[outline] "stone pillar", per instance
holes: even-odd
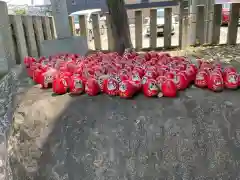
[[[67,9],[66,0],[51,0],[52,6],[52,12],[54,19],[57,38],[58,39],[52,40],[44,40],[41,44],[40,50],[42,56],[49,56],[54,54],[65,53],[70,53],[79,54],[83,56],[87,54],[88,50],[87,37],[77,36],[72,36],[70,29],[68,14]]]
[[[189,44],[190,45],[194,45],[196,41],[196,13],[197,1],[195,0],[190,1],[193,3],[191,5],[189,2],[189,29],[190,27],[189,32],[192,32],[188,34]]]
[[[212,42],[211,40],[213,35],[212,33],[213,25],[214,7],[215,1],[213,0],[208,0],[207,3],[207,26],[206,43],[211,44]]]
[[[67,9],[66,0],[51,0],[52,9],[52,13],[54,18],[56,30],[57,38],[60,39],[68,37],[71,37],[71,33],[69,23],[68,14]]]
[[[13,60],[13,50],[12,37],[10,33],[11,31],[9,23],[8,11],[6,2],[0,1],[0,77],[4,74],[6,74],[10,69],[12,67],[16,64]]]

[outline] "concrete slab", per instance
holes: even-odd
[[[16,61],[14,59],[14,54],[13,43],[11,34],[11,30],[9,30],[10,26],[9,25],[9,18],[8,13],[7,6],[6,2],[2,1],[0,1],[0,48],[0,76],[5,75],[10,69],[12,67],[16,64]]]
[[[73,37],[69,37],[53,40],[45,40],[41,43],[40,52],[41,56],[49,56],[54,54],[63,53],[75,53],[85,56],[88,51],[87,37],[75,36],[71,36]]]

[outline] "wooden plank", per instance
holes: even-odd
[[[21,61],[19,56],[18,53],[17,43],[14,31],[13,26],[9,18],[9,28],[10,26],[9,31],[11,36],[10,37],[11,51],[12,57],[15,62],[15,64],[21,64]]]
[[[214,44],[219,44],[220,38],[220,30],[221,26],[222,12],[222,4],[215,4],[214,6],[214,10],[213,23],[212,36],[211,43]]]
[[[238,25],[239,13],[240,3],[234,3],[231,5],[230,18],[229,25],[228,27],[227,42],[228,45],[234,45],[236,44],[237,36]]]
[[[150,48],[156,48],[157,42],[157,10],[155,9],[151,9],[150,12]]]
[[[172,27],[172,8],[165,8],[164,11],[164,48],[169,48],[171,47],[171,43]]]
[[[20,58],[20,63],[22,64],[24,61],[24,57],[27,56],[28,56],[28,54],[26,42],[23,26],[23,24],[21,16],[17,15],[9,15],[9,18],[13,28],[13,33],[16,41],[17,51]]]
[[[197,6],[196,17],[196,43],[197,45],[201,45],[204,44],[205,39],[203,38],[205,38],[204,33],[204,27],[205,27],[204,25],[205,21],[204,23],[205,17],[205,6],[203,5],[199,5]]]
[[[42,20],[40,16],[33,16],[33,24],[35,35],[37,46],[39,54],[39,57],[41,53],[40,51],[41,43],[44,39],[44,36],[42,24]]]
[[[55,24],[53,16],[49,16],[50,27],[51,31],[52,39],[56,39],[57,38]]]
[[[49,19],[48,16],[42,16],[42,23],[44,35],[44,39],[47,40],[51,40],[52,38],[51,32]]]
[[[97,14],[93,14],[92,17],[92,23],[93,31],[94,39],[95,49],[97,50],[101,50],[101,40],[99,26],[99,15]]]
[[[71,35],[75,35],[76,29],[75,31],[75,26],[73,17],[71,16],[69,16],[68,19],[69,19],[69,23],[71,34]]]
[[[111,18],[109,14],[106,14],[107,32],[108,46],[108,50],[111,51],[113,50],[114,45],[114,41],[113,37],[111,24],[110,19]]]
[[[82,36],[86,36],[86,38],[88,34],[87,34],[86,19],[85,15],[80,15],[79,18],[80,31],[80,35]]]
[[[38,57],[38,53],[36,41],[33,27],[33,21],[32,16],[22,16],[22,18],[25,34],[28,50],[28,54],[33,57]]]
[[[142,28],[143,20],[142,11],[140,10],[136,11],[135,12],[135,44],[136,50],[140,50],[142,47],[142,40],[143,26]]]

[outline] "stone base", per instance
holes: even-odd
[[[41,56],[48,56],[60,53],[75,53],[85,56],[88,51],[87,37],[73,36],[71,37],[61,39],[49,40],[44,40],[41,44],[40,51]]]

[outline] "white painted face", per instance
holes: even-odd
[[[150,83],[149,85],[149,89],[154,91],[157,90],[158,90],[157,85],[154,83]]]
[[[121,83],[119,87],[119,89],[121,92],[125,92],[127,90],[126,85],[127,84]]]
[[[74,82],[75,88],[80,89],[84,86],[82,86],[82,81],[77,79],[75,79]]]
[[[237,83],[237,80],[238,78],[236,74],[232,74],[228,76],[228,82],[235,84]]]
[[[110,80],[109,82],[108,80],[108,85],[107,86],[108,90],[111,90],[109,91],[114,90],[116,89],[116,86],[114,82]]]
[[[44,76],[44,84],[46,85],[50,83],[52,83],[53,77],[51,75],[47,74]]]
[[[132,75],[132,80],[135,81],[140,81],[140,76],[136,73]]]

